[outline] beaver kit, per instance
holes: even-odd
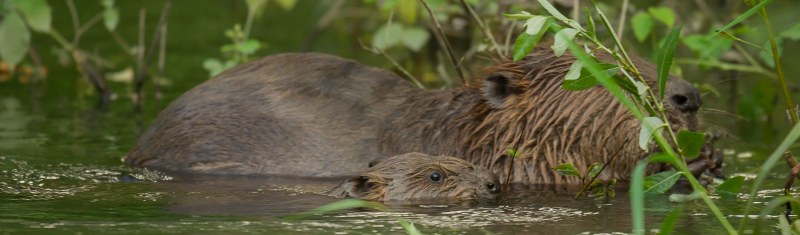
[[[561,88],[563,77],[575,59],[570,53],[556,58],[549,49],[537,48],[519,62],[501,61],[486,69],[482,77],[463,87],[439,91],[424,90],[414,87],[395,74],[384,70],[371,68],[354,61],[329,55],[313,53],[273,55],[229,70],[188,91],[162,111],[124,160],[131,165],[157,169],[215,174],[255,174],[324,177],[353,176],[369,170],[367,164],[376,157],[386,157],[413,152],[454,156],[487,168],[513,183],[530,184],[575,184],[580,179],[560,175],[551,168],[569,162],[583,171],[594,163],[613,159],[599,178],[628,179],[635,163],[657,149],[654,144],[646,152],[637,145],[640,126],[638,121],[601,86],[579,91],[568,91]],[[698,91],[685,81],[670,76],[665,93],[666,112],[673,129],[698,129],[697,112],[701,104]],[[654,65],[639,58],[632,59],[655,91],[656,71]],[[608,54],[596,52],[601,61],[609,62],[613,60]],[[508,149],[518,150],[518,159],[505,155]],[[651,172],[660,170],[659,166],[650,166]]]
[[[416,201],[447,200],[490,200],[495,199],[500,191],[500,184],[497,175],[486,169],[474,165],[458,158],[446,156],[432,156],[415,152],[395,156],[373,162],[368,170],[348,179],[327,193],[331,195],[342,198],[356,198],[379,201],[397,201],[401,202]]]

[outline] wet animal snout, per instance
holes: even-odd
[[[689,83],[683,80],[673,79],[668,82],[666,89],[665,98],[665,102],[668,102],[674,107],[678,110],[685,113],[695,112],[699,109],[702,104],[699,91],[693,86]]]

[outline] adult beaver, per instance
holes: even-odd
[[[354,175],[368,169],[365,163],[377,156],[389,156],[412,152],[460,157],[491,169],[505,179],[511,164],[511,182],[529,184],[561,184],[577,182],[577,177],[561,177],[551,168],[568,162],[585,171],[591,164],[615,158],[600,177],[627,179],[635,163],[649,154],[638,147],[639,122],[601,86],[575,92],[561,89],[563,77],[575,58],[570,53],[556,58],[549,49],[537,48],[519,62],[504,61],[486,69],[485,76],[464,87],[440,91],[418,89],[391,72],[368,67],[354,61],[317,53],[274,55],[231,69],[188,91],[164,109],[124,160],[131,165],[160,169],[221,174],[267,174],[324,177]],[[667,116],[675,130],[697,128],[696,112],[701,104],[698,91],[685,81],[670,77],[666,91]],[[655,88],[656,66],[638,58],[632,58],[650,85]],[[509,148],[518,149],[519,159],[514,160],[505,154]],[[596,52],[602,61],[613,61],[608,54]]]
[[[395,156],[380,160],[364,172],[347,180],[331,190],[328,194],[343,198],[356,198],[379,201],[408,201],[461,199],[466,200],[495,199],[500,191],[500,185],[498,176],[484,168],[475,166],[462,159],[446,156],[432,156],[415,152]]]

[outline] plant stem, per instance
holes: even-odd
[[[469,13],[475,20],[480,28],[484,34],[489,40],[496,53],[500,56],[501,56],[505,57],[506,55],[500,49],[493,35],[470,5],[465,2],[465,0],[460,1],[462,5]]]
[[[769,39],[771,46],[772,54],[775,65],[776,73],[780,82],[781,86],[789,113],[792,124],[798,123],[798,117],[791,96],[789,92],[787,83],[784,76],[775,38],[771,27],[767,13],[766,8],[761,8],[760,13],[765,24],[768,32]]]
[[[623,1],[620,12],[620,16],[618,25],[616,35],[618,38],[622,38],[624,31],[625,22],[626,18],[629,0],[623,0]]]
[[[447,53],[455,69],[458,74],[460,79],[461,79],[462,85],[466,85],[466,80],[463,73],[460,65],[457,61],[449,43],[443,31],[439,22],[433,13],[429,6],[425,0],[420,0],[433,22],[434,22],[439,34],[440,34]]]

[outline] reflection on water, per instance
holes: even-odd
[[[27,125],[34,117],[27,115],[20,110],[20,104],[19,100],[13,97],[0,97],[0,149],[6,149],[19,147],[25,145],[40,146],[45,140],[44,135],[30,135],[27,131]]]

